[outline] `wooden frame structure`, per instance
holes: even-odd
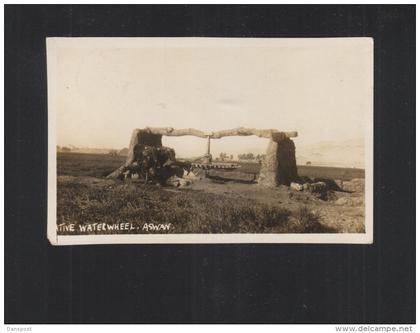
[[[298,136],[297,131],[284,132],[274,129],[263,129],[247,128],[241,127],[232,129],[210,132],[206,132],[192,128],[176,129],[169,127],[156,128],[152,127],[147,127],[143,129],[134,129],[131,137],[126,163],[107,177],[112,178],[118,178],[124,168],[129,166],[136,161],[135,148],[137,145],[162,146],[162,136],[193,136],[207,139],[207,149],[203,161],[204,164],[211,164],[212,160],[210,150],[211,139],[218,139],[230,136],[249,136],[253,135],[262,138],[270,139],[266,157],[262,164],[262,168],[260,173],[259,184],[267,186],[276,186],[281,184],[288,185],[297,177],[297,173],[294,142],[290,139]]]

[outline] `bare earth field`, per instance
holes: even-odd
[[[259,165],[255,163],[241,163],[241,168],[231,171],[211,171],[208,178],[193,181],[191,185],[180,188],[145,185],[142,180],[135,179],[123,181],[104,178],[124,162],[126,157],[103,155],[68,153],[59,153],[57,160],[57,223],[60,234],[172,233],[364,233],[364,169],[354,169],[305,166],[298,166],[299,176],[334,180],[338,187],[333,191],[329,192],[327,200],[322,200],[311,193],[296,191],[284,186],[270,189],[258,186],[255,181],[259,171]]]

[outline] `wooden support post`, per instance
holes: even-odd
[[[204,156],[204,163],[209,164],[212,162],[212,157],[210,149],[210,143],[211,139],[210,136],[207,136],[207,147],[206,154]],[[209,172],[208,170],[205,170],[205,177],[207,177]]]
[[[207,138],[207,155],[210,155],[210,140],[211,140],[209,135]]]

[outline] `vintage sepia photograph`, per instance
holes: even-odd
[[[48,175],[48,238],[53,245],[111,243],[373,243],[373,39],[367,38],[47,38],[49,162]]]
[[[4,6],[4,239],[4,330],[10,332],[50,331],[114,331],[119,325],[125,331],[160,329],[162,325],[194,330],[240,326],[241,333],[258,325],[271,330],[335,332],[411,331],[416,322],[416,230],[416,103],[416,5],[196,3],[163,4],[9,4]]]

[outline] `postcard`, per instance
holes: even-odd
[[[369,244],[373,241],[373,38],[47,38],[49,163],[48,168],[48,238],[53,245],[134,243],[334,243]]]

